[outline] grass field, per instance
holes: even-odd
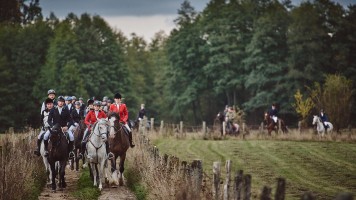
[[[202,159],[204,171],[211,176],[212,172],[212,165],[214,161],[221,161],[223,167],[226,160],[232,160],[233,171],[235,175],[236,170],[244,170],[244,174],[252,174],[252,185],[253,199],[257,199],[258,194],[264,185],[272,187],[274,191],[276,187],[276,178],[283,177],[287,180],[286,192],[287,194],[286,199],[300,199],[300,195],[306,191],[310,191],[319,199],[330,199],[340,192],[352,192],[356,194],[356,143],[326,142],[277,141],[269,140],[212,140],[190,139],[160,138],[156,138],[153,142],[159,149],[161,153],[165,153],[177,156],[182,160],[190,161],[194,159]]]

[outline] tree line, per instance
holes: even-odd
[[[204,120],[211,124],[216,114],[227,105],[236,105],[245,111],[248,122],[255,123],[262,121],[264,111],[268,109],[272,103],[277,103],[281,114],[289,124],[295,124],[298,116],[294,106],[296,92],[307,93],[309,87],[316,83],[320,84],[323,91],[328,75],[336,74],[352,81],[350,87],[354,92],[356,81],[356,11],[356,5],[350,5],[346,8],[329,0],[306,1],[297,6],[293,5],[287,0],[281,2],[274,0],[211,0],[202,12],[198,14],[188,1],[184,1],[178,11],[178,16],[175,21],[176,27],[169,35],[159,31],[149,42],[134,33],[126,37],[121,31],[112,29],[102,17],[85,13],[79,16],[69,13],[65,19],[59,20],[54,13],[45,18],[41,15],[40,0],[11,0],[0,2],[0,18],[0,104],[0,130],[12,126],[19,128],[27,125],[38,126],[40,105],[46,97],[46,91],[51,88],[56,90],[57,94],[82,96],[87,99],[94,96],[100,100],[103,96],[111,97],[118,91],[123,94],[130,113],[130,118],[135,118],[140,104],[145,102],[149,116],[174,121],[184,120],[193,124]],[[356,102],[354,97],[349,106],[352,117],[356,117]],[[320,107],[329,106],[328,102],[321,102]]]

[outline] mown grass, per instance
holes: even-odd
[[[100,195],[100,191],[99,191],[98,187],[94,187],[90,175],[88,168],[82,170],[81,175],[77,183],[77,187],[76,191],[73,192],[73,196],[78,199],[81,200],[97,200]]]
[[[223,166],[226,160],[232,160],[233,166],[232,170],[235,172],[239,169],[244,170],[244,174],[252,174],[252,185],[253,199],[257,198],[261,190],[264,185],[276,188],[276,178],[283,177],[287,180],[286,199],[300,199],[300,195],[306,191],[310,191],[319,199],[330,199],[340,192],[356,192],[356,144],[343,142],[317,142],[258,140],[221,140],[217,141],[196,139],[190,139],[160,138],[156,138],[153,142],[159,149],[161,153],[165,153],[177,156],[182,160],[190,161],[194,159],[199,159],[203,160],[203,167],[205,172],[211,176],[212,172],[212,165],[214,161],[221,161]]]

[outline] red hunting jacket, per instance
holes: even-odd
[[[97,118],[95,115],[95,111],[93,110],[92,110],[86,115],[85,119],[85,123],[89,128],[89,126],[94,124],[97,120],[97,119],[106,118],[107,118],[106,114],[102,111],[99,111]]]
[[[123,104],[118,105],[115,103],[111,105],[109,111],[111,112],[115,112],[119,114],[120,118],[120,122],[122,122],[126,124],[128,119],[128,111],[126,106],[127,105]]]

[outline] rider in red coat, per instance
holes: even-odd
[[[122,97],[120,93],[116,93],[114,97],[115,103],[110,106],[109,112],[115,112],[119,114],[120,118],[120,122],[122,122],[127,131],[129,136],[130,146],[132,149],[135,145],[133,144],[132,137],[132,133],[130,127],[129,128],[127,121],[128,123],[128,110],[125,104],[120,102]]]
[[[94,125],[98,119],[107,118],[107,116],[103,111],[99,110],[101,103],[97,101],[95,101],[93,105],[94,105],[94,110],[90,110],[87,114],[85,118],[85,124],[87,125],[87,129],[85,130],[82,142],[81,154],[78,156],[81,158],[83,157],[86,147],[87,133],[91,131],[92,124],[93,125]],[[107,152],[109,152],[108,149],[109,146],[107,140],[106,143]]]

